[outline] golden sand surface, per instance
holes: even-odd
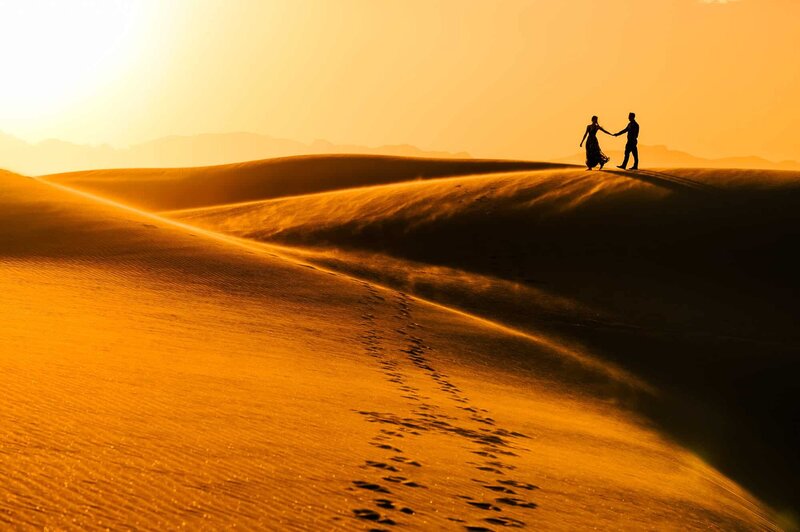
[[[165,212],[165,216],[235,236],[287,246],[284,251],[313,264],[377,282],[488,321],[512,334],[520,332],[546,341],[568,359],[597,371],[574,384],[583,391],[617,403],[653,422],[659,432],[676,440],[779,508],[786,527],[795,528],[800,500],[793,489],[800,466],[795,450],[800,443],[796,420],[800,348],[795,314],[800,263],[791,252],[800,230],[800,173],[757,170],[679,169],[590,172],[578,168],[545,168],[411,181]],[[576,367],[567,369],[540,361],[523,369],[541,375],[555,372],[564,386],[576,378]],[[601,375],[636,383],[653,394],[631,394],[594,377]]]
[[[692,452],[661,434],[636,414],[579,383],[598,380],[627,394],[650,394],[652,390],[610,362],[582,363],[580,350],[556,338],[513,329],[381,284],[315,265],[276,246],[219,234],[127,207],[57,185],[6,173],[0,175],[0,391],[0,522],[8,527],[186,529],[254,528],[289,530],[409,529],[496,530],[519,526],[538,530],[619,529],[774,529],[773,517],[762,503]],[[324,209],[353,207],[326,201]]]

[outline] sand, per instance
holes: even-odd
[[[487,283],[482,293],[492,297],[519,283],[465,262],[459,269],[428,258],[422,273],[435,278],[436,267],[450,273],[440,296],[415,293],[401,267],[424,262],[408,255],[390,230],[385,233],[395,252],[323,237],[315,248],[309,235],[299,248],[288,238],[248,234],[267,218],[261,204],[247,206],[258,215],[219,211],[156,215],[57,184],[6,173],[0,176],[0,270],[4,305],[0,309],[0,477],[0,522],[14,527],[187,529],[232,527],[292,530],[412,529],[495,530],[512,527],[539,529],[772,529],[780,516],[630,403],[663,395],[658,385],[623,361],[605,358],[559,329],[541,326],[532,310],[530,323],[506,321],[487,298],[480,313],[478,299],[448,288],[460,278]],[[463,188],[487,179],[523,179],[524,175],[500,174],[437,180],[286,198],[278,217],[333,227],[371,203],[354,199],[382,188],[388,203],[405,187]],[[537,288],[548,296],[539,305],[553,316],[596,316],[598,300]],[[354,194],[352,202],[332,201],[327,194]],[[405,203],[381,210],[386,216],[402,214]],[[359,268],[352,263],[367,256],[377,261]],[[181,208],[165,200],[152,209]],[[364,227],[375,225],[377,216],[364,216]],[[385,279],[373,272],[386,264]]]
[[[800,173],[767,171],[666,169],[640,172],[588,172],[577,169],[542,169],[533,171],[405,183],[164,213],[187,222],[242,237],[292,246],[311,262],[375,280],[529,333],[580,345],[590,359],[612,362],[658,390],[658,399],[627,398],[628,405],[781,508],[800,508],[793,489],[800,465],[794,450],[800,443],[796,429],[800,408],[791,398],[800,391],[795,377],[800,369],[800,339],[796,326],[799,263],[790,249],[800,230]]]

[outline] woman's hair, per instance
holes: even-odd
[[[598,119],[599,118],[595,115],[596,116],[592,116],[591,119],[592,122],[596,122]]]

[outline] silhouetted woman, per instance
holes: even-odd
[[[580,146],[583,146],[584,140],[586,141],[586,161],[587,169],[591,169],[595,166],[599,164],[600,170],[611,159],[601,151],[597,135],[598,129],[609,135],[613,135],[599,125],[597,116],[591,116],[592,123],[587,126],[582,140]]]

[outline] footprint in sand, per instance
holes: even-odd
[[[401,456],[395,456],[390,459],[396,462],[402,463],[413,466],[417,467],[421,467],[420,463]],[[403,451],[399,451],[397,452],[401,452]]]
[[[396,504],[392,501],[388,499],[377,499],[373,502],[375,502],[376,506],[383,509],[396,510],[408,515],[413,515],[415,512],[410,508],[406,507],[398,508]]]
[[[394,472],[399,472],[399,469],[396,467],[386,463],[367,460],[366,463],[367,466],[381,469]]]
[[[467,504],[484,510],[497,511],[497,512],[501,511],[501,508],[493,505],[491,503],[481,502],[468,502]]]
[[[527,491],[538,489],[538,486],[533,485],[528,483],[520,482],[513,480],[500,479],[496,482],[509,486],[512,486],[520,489],[529,490]]]
[[[352,481],[354,485],[359,488],[373,491],[383,493],[392,493],[388,489],[378,484],[368,482],[361,480],[356,481]]]
[[[401,397],[418,403],[409,417],[402,417],[395,414],[359,411],[371,422],[395,425],[395,430],[379,429],[380,433],[373,438],[370,444],[380,449],[398,454],[385,461],[367,460],[364,467],[397,474],[402,471],[399,466],[421,467],[421,463],[401,455],[403,451],[391,444],[391,439],[409,434],[422,436],[431,431],[463,437],[477,445],[473,453],[486,459],[483,463],[471,462],[466,463],[481,472],[496,475],[505,475],[504,470],[515,470],[514,466],[501,462],[499,456],[514,457],[519,455],[509,449],[521,450],[510,443],[516,438],[528,438],[523,434],[509,431],[497,426],[497,421],[488,415],[489,411],[472,405],[460,388],[450,381],[447,375],[434,367],[426,355],[431,349],[422,338],[408,331],[421,327],[412,321],[412,308],[408,297],[401,294],[398,299],[398,310],[394,318],[404,323],[402,327],[383,331],[379,329],[378,308],[372,296],[366,300],[361,317],[370,328],[363,337],[365,352],[376,359],[388,381],[394,383]],[[486,480],[472,479],[484,489],[502,496],[487,502],[467,496],[460,496],[471,507],[494,513],[502,512],[504,507],[521,509],[535,509],[537,505],[516,496],[515,489],[530,491],[537,488],[532,484],[506,479]],[[413,385],[414,372],[408,373],[403,370],[409,363],[428,377],[439,391],[465,413],[463,417],[430,412],[439,409],[441,405],[421,402],[420,398],[430,402],[431,397],[422,397],[419,387]],[[414,511],[386,498],[374,500],[376,510],[362,509],[358,517],[388,525],[396,524],[392,519],[385,517],[377,510],[401,512],[413,516]],[[519,528],[525,525],[523,521],[507,515],[495,515],[484,519],[487,524],[499,527]],[[395,360],[382,343],[383,338],[392,337],[393,331],[407,346],[399,350],[405,357]],[[383,481],[401,487],[426,488],[406,476],[389,475],[382,477]],[[353,482],[356,487],[380,493],[391,493],[387,488],[376,483],[362,480]],[[456,517],[447,517],[453,522],[463,523],[466,529],[478,532],[491,530],[485,526],[467,525],[465,521]],[[472,428],[469,423],[480,425]]]
[[[384,518],[378,513],[372,510],[368,509],[354,509],[353,512],[357,518],[370,521],[376,522],[380,524],[388,525],[393,526],[397,524],[395,521],[390,518]],[[386,529],[370,529],[370,532],[376,532],[383,531]]]
[[[373,521],[377,521],[381,519],[381,515],[378,513],[370,509],[356,509],[352,511],[358,518]]]
[[[536,503],[525,501],[521,499],[505,497],[495,499],[495,502],[506,505],[532,509],[538,506]]]
[[[497,485],[483,485],[484,488],[495,492],[499,492],[509,494],[514,494],[516,493],[512,490],[506,487]]]
[[[488,523],[505,527],[520,528],[525,527],[526,523],[522,521],[508,517],[493,517],[484,519]]]
[[[394,451],[395,452],[402,453],[403,451],[397,448],[387,444],[383,444],[377,443],[372,442],[371,445],[381,449]]]

